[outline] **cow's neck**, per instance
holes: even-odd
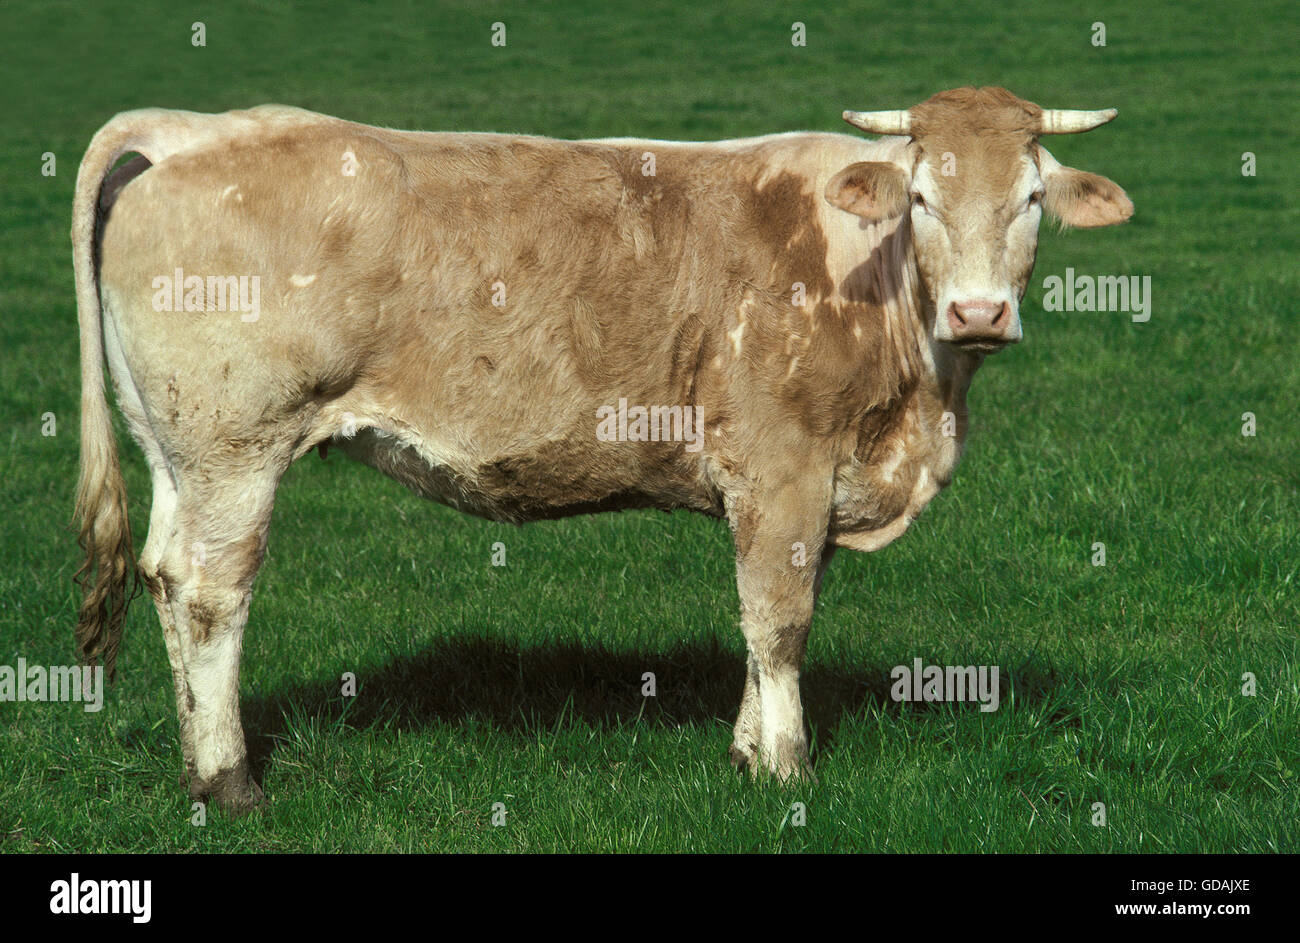
[[[959,447],[966,428],[966,394],[972,377],[982,361],[982,354],[962,352],[933,339],[935,303],[927,294],[920,279],[911,242],[911,225],[906,216],[896,222],[861,229],[859,253],[870,251],[866,263],[853,266],[840,283],[839,309],[846,320],[874,323],[876,337],[862,348],[862,374],[866,389],[862,426],[865,434],[901,418],[900,410],[919,408],[920,403],[954,414]]]
[[[967,426],[966,392],[982,356],[963,352],[933,340],[934,305],[921,284],[910,240],[910,224],[905,218],[891,227],[869,227],[864,233],[874,238],[867,263],[855,267],[840,283],[840,312],[847,320],[873,318],[877,336],[863,348],[862,376],[866,392],[859,418],[852,424],[836,475],[836,508],[833,523],[837,542],[861,550],[876,550],[898,537],[935,494],[949,483],[963,447]]]

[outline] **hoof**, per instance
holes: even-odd
[[[771,750],[762,752],[761,769],[782,785],[816,784],[818,780],[814,773],[806,741],[793,738],[779,739]]]
[[[783,785],[802,785],[806,784],[817,785],[819,781],[812,768],[810,761],[805,760],[799,764],[783,772],[779,771],[774,774]]]
[[[758,760],[756,751],[746,751],[733,743],[729,748],[728,752],[731,764],[737,772],[743,772],[747,770],[752,773],[758,768]]]
[[[232,815],[241,816],[265,807],[267,801],[262,790],[252,778],[245,761],[235,767],[221,771],[205,780],[191,779],[189,791],[191,797],[197,799],[207,798]]]

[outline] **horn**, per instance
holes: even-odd
[[[894,111],[858,112],[845,110],[842,115],[845,121],[867,132],[885,135],[908,135],[910,127],[910,114],[907,110]]]
[[[1114,119],[1118,111],[1112,108],[1094,111],[1043,109],[1041,115],[1040,134],[1056,134],[1079,133],[1091,130]]]

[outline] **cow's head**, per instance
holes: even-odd
[[[933,338],[965,348],[990,352],[1020,339],[1022,332],[1018,309],[1034,265],[1039,222],[1044,208],[1066,226],[1095,227],[1117,224],[1129,218],[1134,208],[1122,189],[1107,178],[1060,165],[1038,142],[1039,135],[1088,131],[1115,118],[1116,111],[1045,110],[1001,88],[964,88],[941,93],[906,111],[844,112],[846,121],[868,132],[909,137],[904,154],[897,162],[858,162],[843,169],[829,181],[824,195],[832,205],[874,223],[908,214],[919,275],[935,311]]]

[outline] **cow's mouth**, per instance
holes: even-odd
[[[1013,341],[994,339],[972,339],[950,342],[956,347],[964,351],[984,353],[996,353],[1011,345]]]

